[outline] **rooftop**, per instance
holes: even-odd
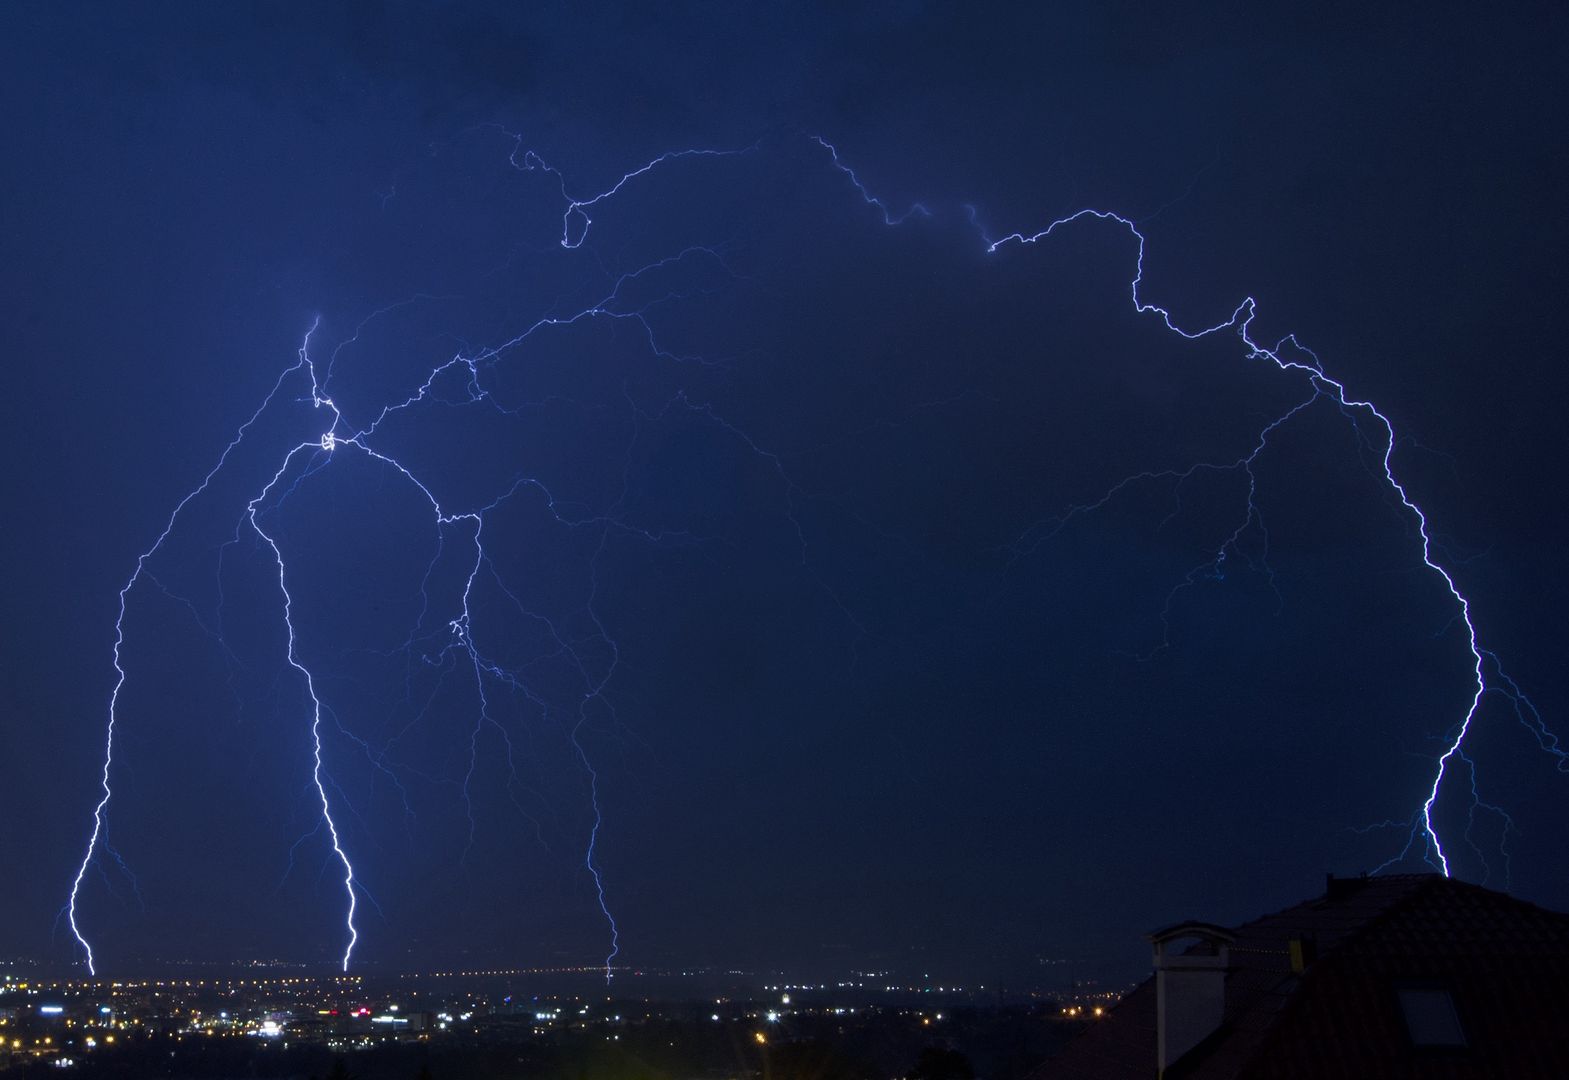
[[[1224,1014],[1219,1028],[1166,1069],[1167,1078],[1374,1076],[1569,1076],[1569,1028],[1560,1019],[1569,1001],[1569,917],[1475,885],[1426,874],[1330,880],[1325,895],[1234,928],[1224,986]],[[1157,1074],[1157,993],[1153,976],[1036,1073],[1038,1080],[1147,1078]],[[1222,929],[1199,923],[1181,923],[1152,937],[1169,940],[1186,928]],[[1442,1045],[1445,1022],[1459,1034]]]

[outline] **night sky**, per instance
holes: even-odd
[[[1126,476],[1235,462],[1312,389],[1224,333],[1188,342],[1132,307],[1136,241],[1116,223],[1083,218],[1040,243],[988,252],[983,237],[1034,231],[1085,206],[1127,215],[1148,239],[1142,295],[1191,329],[1222,323],[1252,295],[1259,343],[1296,333],[1355,399],[1374,400],[1400,433],[1392,461],[1472,607],[1479,638],[1551,726],[1566,727],[1561,421],[1567,16],[1547,6],[1271,5],[1041,5],[1035,14],[918,4],[773,6],[9,4],[0,15],[0,279],[4,367],[4,662],[0,666],[0,952],[64,966],[82,957],[60,913],[91,829],[111,689],[118,589],[305,342],[348,435],[415,393],[440,364],[460,361],[365,440],[408,474],[351,447],[285,457],[331,423],[302,368],[287,376],[202,495],[188,503],[129,595],[107,841],[83,880],[77,914],[105,972],[177,960],[334,962],[345,946],[344,892],[311,782],[310,700],[291,666],[274,555],[244,517],[250,500],[285,560],[299,655],[322,699],[323,784],[362,888],[355,960],[391,968],[599,963],[611,941],[583,855],[601,811],[595,855],[627,965],[781,968],[811,978],[868,966],[982,982],[1143,967],[1142,931],[1186,917],[1236,921],[1314,894],[1326,873],[1423,866],[1409,826],[1472,691],[1463,623],[1380,469],[1385,436],[1373,416],[1320,398],[1274,431],[1255,464],[1257,518],[1214,560],[1247,515],[1247,473],[1234,469],[1135,481],[1083,514]],[[1456,874],[1567,909],[1569,781],[1503,693],[1488,693],[1434,813]],[[452,630],[475,557],[471,522],[442,527],[414,477],[451,513],[488,509],[466,625],[485,673]],[[566,223],[562,214],[663,153],[686,149],[742,151],[669,159]]]

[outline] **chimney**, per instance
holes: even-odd
[[[1236,938],[1229,930],[1210,924],[1189,921],[1146,935],[1152,945],[1157,994],[1157,1058],[1158,1076],[1219,1027],[1224,1017],[1226,972],[1229,966],[1229,947]],[[1179,942],[1194,940],[1192,947],[1181,950]]]
[[[1359,877],[1353,878],[1337,877],[1332,873],[1326,874],[1326,884],[1324,900],[1331,902],[1343,900],[1355,894],[1367,886],[1369,882],[1369,875],[1364,871]]]

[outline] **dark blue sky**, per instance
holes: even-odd
[[[1358,830],[1417,810],[1469,688],[1464,636],[1379,470],[1380,430],[1320,400],[1281,428],[1259,460],[1257,507],[1269,532],[1247,531],[1217,581],[1207,574],[1162,608],[1242,519],[1244,476],[1206,472],[1181,488],[1144,482],[1057,532],[1048,523],[1135,473],[1236,459],[1308,389],[1223,335],[1186,343],[1130,305],[1134,244],[1113,224],[1081,222],[1041,244],[987,254],[978,232],[1031,231],[1087,205],[1134,217],[1148,238],[1144,293],[1190,327],[1222,322],[1245,295],[1257,297],[1256,341],[1296,332],[1355,396],[1375,400],[1402,433],[1393,460],[1473,606],[1481,639],[1552,723],[1564,713],[1559,310],[1564,283],[1563,16],[1538,10],[1258,7],[966,13],[915,4],[754,9],[469,6],[12,5],[0,18],[0,95],[9,123],[0,190],[6,372],[0,952],[67,962],[75,943],[56,923],[89,828],[109,692],[117,589],[321,320],[309,349],[351,431],[414,391],[433,368],[592,305],[638,268],[607,309],[647,319],[592,318],[539,332],[483,366],[481,406],[450,376],[373,439],[453,511],[474,510],[528,480],[489,515],[469,626],[496,674],[469,775],[479,695],[447,628],[472,561],[472,527],[438,529],[410,480],[362,454],[300,455],[262,517],[288,562],[299,648],[323,699],[328,792],[365,892],[358,958],[416,968],[469,959],[594,962],[609,942],[582,857],[594,816],[572,733],[600,774],[600,865],[629,963],[783,966],[812,975],[860,964],[1016,979],[1050,957],[1130,971],[1144,962],[1139,932],[1181,917],[1242,919],[1399,853],[1402,829]],[[108,970],[160,958],[329,960],[342,950],[342,896],[312,801],[308,701],[289,667],[272,555],[240,516],[294,446],[322,430],[304,377],[289,380],[130,593],[110,838],[141,889],[109,858],[84,881],[81,919]],[[1560,909],[1569,905],[1561,852],[1569,784],[1499,694],[1488,695],[1468,747],[1491,809],[1469,816],[1463,762],[1437,811],[1457,871]],[[697,146],[750,152],[668,162],[600,204],[581,248],[559,246],[565,190],[582,198],[663,152]],[[895,212],[918,200],[933,213],[890,229],[808,134],[821,134]],[[561,173],[517,171],[509,131]]]

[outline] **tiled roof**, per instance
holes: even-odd
[[[1569,1003],[1569,918],[1493,891],[1434,875],[1393,875],[1331,882],[1327,895],[1237,927],[1226,984],[1225,1015],[1219,1030],[1167,1069],[1167,1078],[1448,1076],[1569,1076],[1569,1024],[1560,1019]],[[1037,1080],[1146,1080],[1156,1074],[1156,993],[1152,977],[1033,1075]],[[1403,982],[1449,989],[1471,1044],[1463,1051],[1412,1047],[1396,994]],[[1292,973],[1291,940],[1310,939],[1316,952],[1303,975]]]

